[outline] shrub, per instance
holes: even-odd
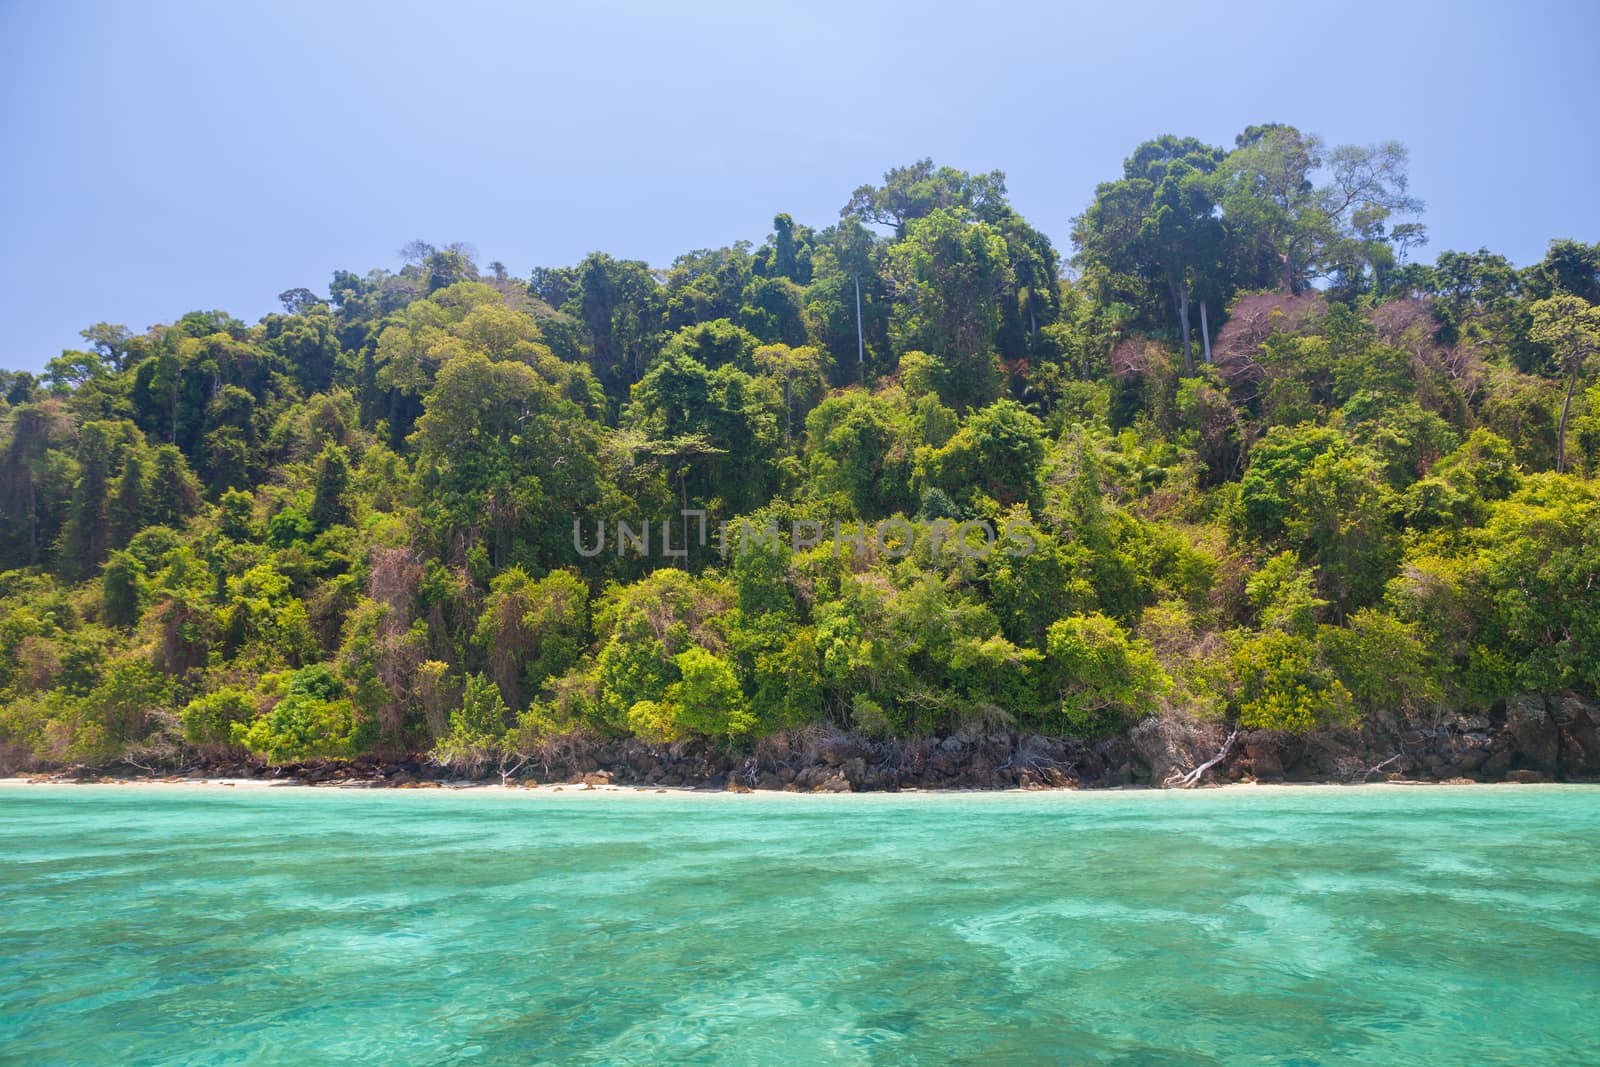
[[[358,717],[352,702],[343,697],[343,685],[327,666],[319,664],[296,671],[291,677],[286,695],[265,715],[248,724],[234,722],[229,729],[233,741],[275,764],[315,758],[343,758],[355,755],[365,746],[371,728]]]
[[[195,744],[227,744],[233,741],[233,727],[237,724],[246,728],[255,715],[256,709],[254,697],[249,693],[236,687],[227,687],[194,699],[179,714],[186,740]]]
[[[1238,724],[1243,727],[1301,733],[1317,727],[1352,722],[1357,717],[1350,691],[1318,658],[1314,642],[1305,636],[1270,630],[1240,641],[1231,658],[1236,681],[1235,699]]]
[[[502,697],[498,686],[481,674],[468,675],[460,704],[450,713],[450,730],[433,749],[433,757],[446,766],[461,766],[474,770],[505,752],[507,737],[506,720],[510,710]]]
[[[1049,696],[1058,702],[1062,720],[1071,729],[1092,736],[1108,734],[1154,711],[1172,684],[1147,642],[1131,638],[1117,622],[1099,613],[1069,616],[1052,624],[1047,634],[1044,673]]]

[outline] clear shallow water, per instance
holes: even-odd
[[[442,1062],[593,1063],[1593,1063],[1600,1059],[1600,787],[1547,787],[828,797],[138,789],[66,786],[0,790],[0,1063]]]

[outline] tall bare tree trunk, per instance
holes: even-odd
[[[1189,318],[1189,288],[1186,281],[1180,286],[1179,301],[1179,307],[1183,342],[1185,373],[1193,373],[1191,332]]]
[[[1212,362],[1212,354],[1207,311],[1207,304],[1206,300],[1200,300],[1201,329],[1205,363],[1209,366]]]
[[[854,278],[856,312],[858,339],[858,370],[860,379],[864,384],[864,329],[862,318],[861,290],[859,280],[859,273]]]
[[[1575,389],[1578,376],[1579,362],[1575,361],[1569,380],[1558,426],[1558,447],[1556,469],[1556,473],[1565,473],[1565,440],[1571,402]]]

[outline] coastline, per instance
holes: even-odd
[[[816,727],[767,735],[738,751],[701,739],[661,745],[577,731],[549,738],[512,761],[445,767],[419,752],[273,764],[235,749],[173,751],[156,758],[70,766],[0,761],[0,776],[11,776],[11,784],[125,783],[182,786],[202,783],[226,788],[477,789],[546,792],[846,793],[1171,790],[1265,785],[1452,784],[1600,782],[1600,705],[1569,694],[1561,699],[1521,698],[1487,715],[1449,714],[1434,718],[1370,720],[1357,728],[1329,729],[1302,734],[1240,730],[1174,715],[1146,720],[1119,734],[1097,740],[1027,733],[966,731],[941,737],[885,738]]]
[[[0,775],[27,781],[187,784],[210,781],[231,789],[307,785],[353,789],[482,789],[504,785],[513,790],[658,790],[713,793],[995,792],[1041,790],[1192,789],[1251,784],[1436,784],[1440,782],[1600,782],[1600,705],[1570,694],[1562,698],[1522,697],[1480,716],[1454,712],[1427,718],[1378,718],[1354,728],[1333,728],[1300,735],[1248,730],[1172,715],[1150,719],[1105,739],[971,731],[940,737],[877,737],[825,728],[796,729],[761,737],[738,751],[710,741],[679,741],[664,745],[579,731],[550,737],[513,761],[446,767],[419,752],[270,765],[237,749],[175,750],[159,758],[70,766],[0,760]]]
[[[752,797],[901,796],[934,797],[1063,794],[1086,795],[1160,794],[1194,792],[1211,793],[1293,793],[1359,790],[1377,792],[1398,792],[1418,789],[1515,787],[1519,789],[1593,787],[1597,782],[1488,782],[1462,778],[1446,780],[1399,779],[1376,782],[1247,782],[1209,783],[1190,790],[1154,788],[1140,785],[1088,788],[1074,786],[996,789],[910,789],[864,793],[806,792],[791,790],[714,789],[697,787],[567,783],[505,784],[464,779],[438,782],[408,790],[452,795],[519,796],[637,796]],[[103,778],[81,779],[38,775],[0,778],[0,792],[45,788],[93,787],[153,791],[239,790],[251,794],[274,791],[301,792],[387,792],[396,789],[381,782],[310,783],[293,780],[202,778]]]

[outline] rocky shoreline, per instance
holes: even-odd
[[[1572,694],[1552,698],[1521,696],[1486,715],[1458,714],[1431,720],[1374,720],[1355,728],[1291,735],[1262,731],[1229,733],[1222,725],[1175,717],[1153,718],[1116,737],[1097,742],[1006,732],[888,740],[814,728],[762,738],[749,751],[731,752],[705,741],[652,746],[641,741],[573,734],[553,739],[523,762],[477,768],[445,767],[419,755],[276,765],[230,753],[197,754],[171,767],[121,762],[92,767],[0,766],[0,773],[27,773],[62,781],[246,779],[338,785],[415,788],[473,779],[511,784],[603,784],[745,791],[847,792],[955,789],[1166,787],[1254,782],[1351,784],[1365,782],[1539,782],[1600,780],[1600,703]]]

